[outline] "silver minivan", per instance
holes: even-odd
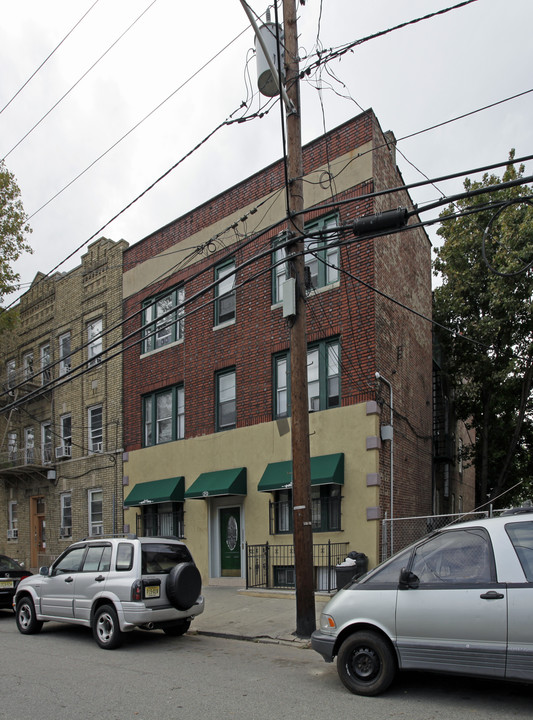
[[[533,514],[511,513],[499,517],[467,522],[450,526],[408,547],[337,593],[326,605],[320,619],[320,628],[312,634],[312,647],[329,663],[337,656],[337,670],[344,685],[353,693],[370,696],[380,694],[390,685],[398,670],[418,670],[533,682]]]

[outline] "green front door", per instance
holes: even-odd
[[[220,536],[221,558],[221,576],[226,577],[241,577],[240,520],[240,507],[220,508]]]

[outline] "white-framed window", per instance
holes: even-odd
[[[34,358],[33,353],[34,352],[31,351],[24,353],[22,360],[23,362],[23,376],[25,380],[29,380],[33,377],[34,371]]]
[[[9,431],[7,438],[7,442],[8,458],[9,462],[16,462],[18,455],[18,441],[17,432],[13,431]]]
[[[91,536],[103,534],[103,491],[100,489],[90,489],[88,492],[88,506],[89,528],[89,535]]]
[[[46,343],[40,347],[40,358],[41,380],[42,385],[44,385],[50,381],[52,375],[50,366],[51,362],[51,354],[50,343]]]
[[[103,451],[103,409],[101,405],[99,405],[88,408],[88,442],[89,452],[95,453]]]
[[[61,520],[60,531],[60,537],[65,538],[70,538],[72,535],[72,497],[70,492],[62,493],[60,497],[60,516]]]
[[[41,452],[42,462],[46,464],[52,462],[52,426],[50,421],[46,421],[41,424]]]
[[[88,357],[88,366],[91,367],[101,362],[101,355],[103,346],[102,331],[103,327],[102,322],[102,318],[97,318],[87,324]]]
[[[71,371],[71,336],[70,331],[59,336],[59,373],[61,377]]]
[[[215,281],[219,281],[215,288],[215,326],[231,322],[235,320],[236,312],[236,301],[235,284],[236,280],[235,269],[235,262],[232,260],[221,265],[215,268]]]
[[[16,383],[16,359],[11,359],[6,362],[6,371],[7,387],[10,388],[14,387]]]
[[[216,427],[217,431],[226,430],[236,427],[236,373],[234,369],[217,372],[217,384],[216,388],[217,394],[217,408]]]
[[[25,464],[33,464],[35,460],[35,434],[33,426],[29,426],[24,429],[24,446]]]
[[[17,514],[18,506],[17,501],[8,501],[8,518],[7,539],[18,539],[18,519]]]
[[[142,352],[145,353],[162,348],[172,343],[182,340],[184,336],[184,312],[185,290],[183,286],[179,286],[155,298],[151,298],[143,303],[142,323],[143,327],[143,335]]]

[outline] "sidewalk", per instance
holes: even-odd
[[[296,638],[296,600],[294,591],[245,590],[233,587],[206,586],[201,589],[205,599],[205,612],[194,619],[189,632],[259,642],[283,643],[305,648],[310,646],[309,639]],[[318,627],[320,613],[330,596],[320,594],[315,596],[316,626]]]

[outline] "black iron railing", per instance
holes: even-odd
[[[267,543],[254,545],[246,544],[246,588],[280,588],[290,589],[295,587],[294,560],[294,545],[278,545]],[[330,592],[336,588],[336,566],[345,560],[348,550],[348,543],[333,543],[329,540],[327,543],[313,544],[314,587],[316,591],[323,591]]]

